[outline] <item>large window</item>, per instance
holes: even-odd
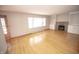
[[[34,28],[39,27],[46,26],[46,18],[38,17],[30,17],[29,16],[28,21],[29,28]]]

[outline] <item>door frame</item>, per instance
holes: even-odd
[[[10,33],[9,27],[8,24],[7,16],[5,15],[0,15],[0,18],[5,18],[5,22],[7,30],[7,34],[5,36],[6,40],[11,38]]]

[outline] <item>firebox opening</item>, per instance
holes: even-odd
[[[58,31],[59,30],[65,31],[65,26],[63,25],[59,25],[58,27]]]

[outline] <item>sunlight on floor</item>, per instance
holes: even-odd
[[[31,37],[29,40],[30,45],[33,45],[41,43],[44,39],[43,39],[42,35],[38,35],[38,36]]]

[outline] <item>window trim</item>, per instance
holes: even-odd
[[[28,17],[28,24],[28,28],[32,29],[33,28],[37,28],[46,26],[46,17]],[[41,25],[37,26],[34,25],[34,21],[37,19],[35,18],[43,20],[40,22],[42,22]],[[32,18],[32,24],[30,28],[29,26],[30,20],[29,19]],[[38,22],[38,21],[37,20],[37,22]],[[43,24],[44,24],[44,25],[43,26]]]

